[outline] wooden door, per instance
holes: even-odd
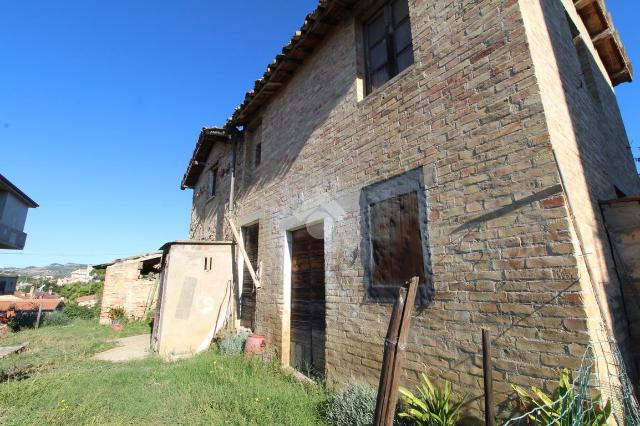
[[[325,369],[325,294],[324,249],[324,239],[317,236],[322,236],[322,224],[315,226],[311,233],[305,228],[291,233],[292,237],[291,324],[291,365],[306,375],[323,377]]]
[[[256,298],[256,294],[253,281],[247,268],[245,263],[243,274],[243,281],[241,299],[240,321],[241,326],[254,330],[255,322]],[[259,224],[254,225],[243,228],[245,249],[249,258],[244,262],[250,262],[256,272],[258,265],[259,226]]]

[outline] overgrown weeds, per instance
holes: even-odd
[[[114,339],[148,332],[147,323],[131,323],[121,332],[115,332],[94,322],[75,321],[65,327],[48,327],[0,337],[0,345],[13,345],[26,341],[30,342],[29,351],[0,360],[0,370],[21,365],[32,365],[27,378],[20,381],[13,380],[0,384],[0,425],[44,424],[127,424],[146,425],[175,424],[252,425],[320,425],[324,422],[317,408],[326,398],[321,387],[296,382],[278,369],[256,360],[223,356],[215,351],[210,351],[188,360],[168,363],[155,357],[133,362],[114,364],[93,360],[93,355],[115,346]]]

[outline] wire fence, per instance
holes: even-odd
[[[530,393],[535,402],[526,413],[513,418],[506,422],[504,426],[518,425],[555,426],[574,426],[612,424],[628,426],[640,426],[640,406],[634,392],[634,387],[628,375],[620,349],[615,342],[606,340],[589,346],[582,358],[580,368],[574,373],[573,378],[566,381],[566,387],[561,384],[552,395],[547,395],[536,389],[532,389]]]

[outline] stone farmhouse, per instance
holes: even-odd
[[[419,305],[413,321],[405,363],[406,380],[413,381],[420,372],[453,382],[455,389],[481,395],[481,327],[490,327],[494,338],[495,392],[503,414],[514,396],[511,384],[546,386],[556,382],[561,368],[577,368],[588,346],[614,341],[622,351],[632,375],[639,355],[621,280],[599,203],[640,193],[640,186],[613,86],[631,81],[632,68],[602,0],[470,0],[444,1],[406,0],[325,0],[313,11],[223,127],[202,129],[181,187],[193,189],[191,240],[233,241],[232,222],[240,226],[246,256],[238,256],[238,324],[265,335],[286,365],[326,377],[330,383],[378,382],[385,335],[397,287],[414,276],[420,276]],[[245,266],[248,261],[259,273],[261,288],[256,290]]]

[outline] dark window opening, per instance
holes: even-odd
[[[215,197],[216,193],[216,188],[218,169],[217,167],[212,167],[208,172],[208,194],[209,198]]]
[[[261,156],[262,156],[261,152],[262,150],[261,145],[262,145],[260,141],[259,140],[256,144],[255,149],[255,157],[254,161],[255,167],[258,167],[260,165],[261,161]]]
[[[366,67],[366,79],[367,93],[370,93],[413,64],[414,60],[410,22],[408,0],[395,0],[386,2],[381,9],[374,14],[364,25],[364,32]]]
[[[363,233],[363,259],[365,267],[365,282],[368,299],[378,302],[391,302],[395,300],[399,287],[417,276],[421,279],[417,299],[417,304],[426,304],[432,298],[431,271],[427,237],[427,215],[426,192],[424,188],[422,167],[379,183],[364,188],[361,198]]]

